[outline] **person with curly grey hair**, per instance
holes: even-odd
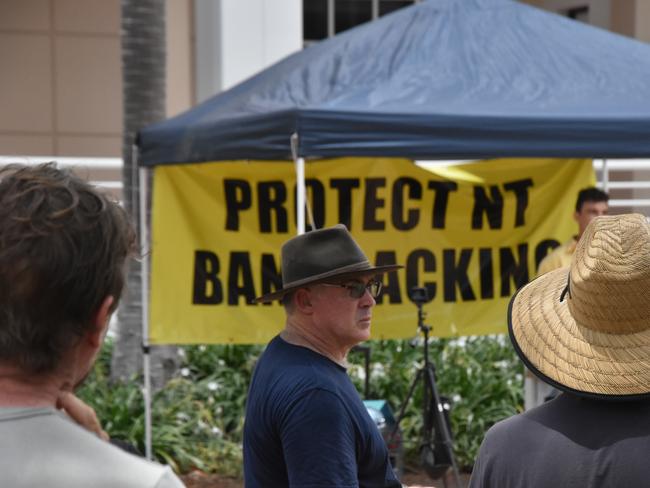
[[[34,166],[11,165],[0,170],[0,486],[97,487],[180,487],[184,486],[170,469],[138,458],[108,443],[92,409],[73,396],[74,389],[82,383],[94,363],[108,328],[109,318],[116,308],[124,285],[127,261],[136,250],[134,232],[125,211],[116,203],[68,170],[60,170],[52,163]]]

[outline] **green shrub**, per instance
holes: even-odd
[[[153,436],[152,447],[157,459],[171,465],[180,473],[194,468],[232,476],[241,476],[242,454],[241,445],[246,395],[254,364],[262,350],[262,346],[211,345],[184,347],[184,364],[179,373],[152,401]],[[471,467],[486,430],[495,422],[516,413],[522,406],[522,368],[506,338],[502,336],[430,341],[431,359],[436,366],[439,392],[453,400],[452,422],[457,460],[461,466]],[[79,395],[95,408],[107,432],[113,437],[129,441],[144,452],[144,411],[141,377],[124,383],[109,384],[109,372],[112,343],[108,340],[96,365]],[[423,359],[421,343],[412,349],[406,341],[370,341],[371,351],[370,380],[371,397],[389,400],[395,415]],[[421,426],[421,388],[417,388],[413,399],[409,403],[401,425],[408,457],[413,461],[417,456],[419,433]],[[362,355],[351,354],[350,374],[359,391],[363,391],[364,370]]]
[[[240,476],[242,467],[241,445],[245,399],[254,361],[262,350],[261,346],[228,346],[192,346],[184,349],[185,363],[178,377],[170,381],[163,390],[154,395],[152,402],[152,447],[154,455],[159,461],[169,464],[178,472],[186,472],[193,468],[233,476]],[[128,441],[144,453],[144,408],[141,378],[134,378],[128,382],[110,384],[109,377],[112,343],[107,341],[91,374],[78,394],[83,399],[94,407],[105,429],[111,437]]]
[[[430,358],[436,369],[437,384],[440,394],[452,400],[451,418],[455,453],[458,464],[466,469],[471,468],[485,433],[492,424],[521,410],[523,401],[523,368],[505,336],[487,336],[453,339],[432,339],[429,344]],[[408,341],[375,341],[370,344],[372,348],[370,370],[370,397],[388,400],[396,417],[418,369],[424,364],[422,339],[412,348]],[[401,425],[407,457],[412,462],[417,458],[422,420],[422,379],[408,404]],[[351,370],[351,375],[359,391],[363,391],[364,371],[362,367],[363,359],[358,355],[351,355],[350,359],[355,365]]]

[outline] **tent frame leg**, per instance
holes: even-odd
[[[296,204],[297,214],[297,235],[305,234],[305,210],[306,208],[312,230],[316,228],[311,207],[306,199],[305,172],[305,162],[304,158],[298,156],[299,136],[297,132],[291,135],[290,140],[291,151],[296,170],[297,196]]]
[[[147,205],[148,197],[147,168],[140,168],[138,181],[139,189],[139,218],[140,240],[140,250],[142,254],[141,265],[142,335],[143,367],[144,385],[143,394],[145,417],[145,455],[148,460],[153,460],[152,447],[152,413],[150,357],[149,332],[149,243],[149,235],[147,223]],[[133,164],[137,166],[137,157],[134,157]],[[137,156],[137,150],[134,150],[134,156]]]

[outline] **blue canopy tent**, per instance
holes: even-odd
[[[415,159],[472,159],[494,157],[650,157],[650,46],[510,0],[427,0],[351,30],[295,54],[181,115],[143,129],[138,136],[138,157],[141,167],[225,160],[296,160],[299,181],[303,181],[303,160],[347,156],[391,156]],[[146,394],[147,455],[151,450],[150,394]],[[304,225],[304,184],[298,187],[298,224]],[[143,300],[147,303],[148,262],[143,263]],[[143,313],[144,343],[148,347],[147,310]],[[141,192],[141,213],[144,217],[145,191]],[[145,379],[148,383],[148,354],[145,354]],[[142,235],[144,249],[148,247],[146,233]]]
[[[650,157],[650,46],[642,43],[510,0],[428,0],[343,33],[293,55],[231,89],[178,116],[143,129],[139,138],[139,163],[145,166],[234,159],[291,159],[290,135],[298,133],[297,155],[309,158],[347,156],[393,156],[420,159],[507,157]]]

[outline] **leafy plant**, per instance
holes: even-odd
[[[194,468],[234,476],[241,476],[242,460],[241,447],[245,399],[254,363],[262,348],[258,346],[191,346],[184,349],[185,364],[179,377],[173,379],[152,398],[152,447],[154,456],[160,461],[169,464],[178,472],[186,472]],[[129,382],[109,384],[109,372],[112,343],[108,340],[93,370],[82,389],[78,392],[79,396],[94,407],[105,429],[111,437],[129,442],[144,453],[144,408],[141,378],[133,378]]]
[[[432,339],[429,344],[430,358],[436,369],[437,384],[440,394],[449,398],[452,402],[451,419],[455,453],[458,464],[470,470],[484,436],[488,428],[496,422],[520,411],[523,401],[523,367],[504,336],[490,336],[452,339]],[[376,341],[371,344],[372,349],[370,371],[371,397],[388,400],[396,417],[400,407],[407,395],[408,389],[424,361],[422,340],[412,348],[408,341]],[[407,457],[412,461],[417,458],[422,420],[422,382],[421,380],[408,404],[401,424]],[[350,356],[355,366],[350,370],[353,380],[361,392],[365,374],[359,357]]]
[[[255,362],[263,350],[262,346],[209,345],[184,347],[184,363],[179,375],[152,398],[153,437],[152,441],[154,454],[158,460],[170,464],[178,473],[194,469],[240,477],[242,469],[242,436],[246,396]],[[522,379],[523,369],[506,338],[501,336],[450,339],[435,339],[430,341],[430,357],[436,367],[439,391],[453,401],[451,416],[456,458],[461,466],[471,467],[486,430],[494,423],[519,411],[523,402]],[[144,452],[144,410],[141,378],[134,378],[128,382],[111,384],[109,372],[112,343],[108,340],[96,365],[79,395],[94,407],[105,428],[112,437],[128,441]],[[407,340],[371,341],[370,397],[387,399],[396,414],[418,369],[423,363],[422,342],[411,348]],[[401,425],[408,459],[416,460],[422,422],[421,415],[422,392],[419,386],[408,405]],[[350,374],[359,391],[363,391],[365,375],[362,355],[350,354]]]

